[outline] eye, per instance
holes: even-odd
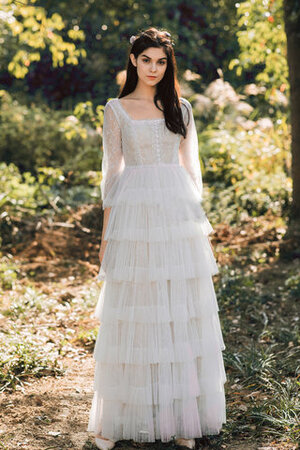
[[[163,60],[158,62],[160,63],[158,64],[162,65],[165,65],[165,61]],[[141,60],[145,63],[149,62],[149,59],[145,59],[145,58]]]

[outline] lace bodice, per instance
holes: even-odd
[[[198,149],[198,139],[191,105],[189,101],[181,97],[181,102],[188,108],[182,107],[183,118],[187,127],[187,134],[186,138],[179,134],[172,133],[166,126],[164,118],[154,119],[132,119],[126,111],[118,98],[111,99],[106,103],[104,111],[103,134],[103,147],[101,193],[102,201],[120,176],[125,166],[134,165],[178,164],[184,167],[190,175],[198,190],[202,195],[202,180]],[[190,114],[188,123],[188,110]]]

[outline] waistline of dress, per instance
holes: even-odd
[[[169,167],[183,167],[178,163],[158,163],[154,164],[140,164],[136,165],[126,164],[124,167],[124,169],[128,169],[130,168],[134,169],[141,168],[150,168]]]

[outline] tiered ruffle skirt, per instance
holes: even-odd
[[[178,164],[161,164],[142,166],[126,166],[106,197],[103,207],[112,207],[104,238],[107,244],[98,277],[103,283],[94,315],[101,321],[94,351],[95,364],[94,395],[87,429],[112,440],[132,439],[137,442],[170,441],[173,437],[194,438],[210,434],[218,434],[226,420],[224,385],[226,380],[222,352],[225,348],[218,315],[218,306],[211,276],[219,272],[207,236],[213,230],[201,206],[201,198],[186,170]]]

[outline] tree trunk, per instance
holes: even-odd
[[[284,0],[284,12],[285,30],[287,38],[287,57],[289,70],[290,92],[291,118],[292,142],[291,146],[292,154],[292,168],[293,190],[293,197],[289,224],[288,231],[285,238],[290,242],[290,250],[298,255],[299,251],[300,223],[300,5],[298,1],[290,0]]]

